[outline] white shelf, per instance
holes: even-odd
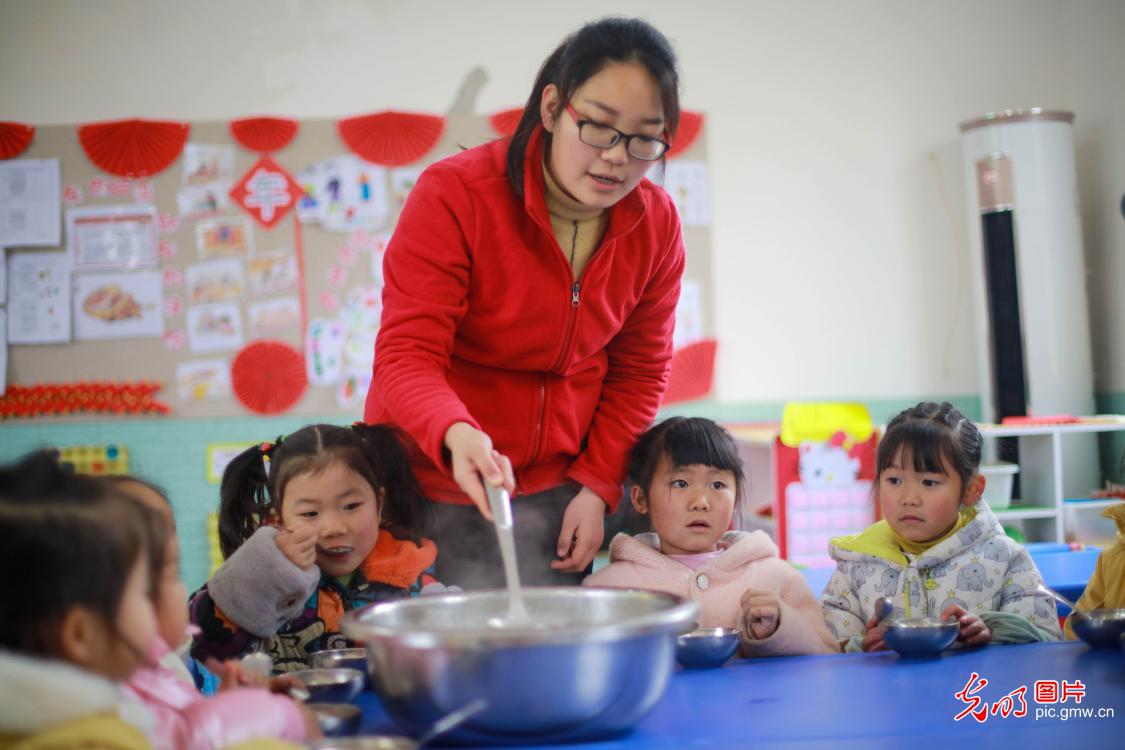
[[[1011,426],[984,424],[979,426],[983,437],[989,441],[1001,438],[1032,438],[1026,446],[1021,444],[1020,455],[1021,462],[1020,473],[1023,492],[1030,492],[1045,505],[1020,505],[1014,500],[1012,509],[993,509],[1001,521],[1042,520],[1051,522],[1048,529],[1037,528],[1035,541],[1051,541],[1059,543],[1066,541],[1066,508],[1074,508],[1092,510],[1101,509],[1122,501],[1118,499],[1067,501],[1064,496],[1063,467],[1063,439],[1069,435],[1125,431],[1125,415],[1096,415],[1075,423],[1031,426]],[[1043,437],[1050,439],[1046,442],[1037,439]]]
[[[1001,521],[1008,520],[1043,519],[1053,519],[1057,517],[1058,512],[1054,507],[1017,506],[1012,508],[1002,509],[992,509],[994,513]]]
[[[1102,509],[1125,502],[1125,499],[1119,498],[1109,498],[1107,499],[1091,499],[1087,500],[1083,499],[1078,500],[1068,499],[1064,501],[1064,508],[1085,509],[1093,510],[1096,509]]]
[[[1125,416],[1117,415],[1102,415],[1088,418],[1092,421],[1066,424],[1027,426],[1010,426],[987,424],[979,425],[982,435],[988,438],[1015,437],[1049,436],[1057,433],[1062,435],[1121,431],[1125,429]]]

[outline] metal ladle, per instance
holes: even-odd
[[[495,487],[488,483],[484,482],[496,530],[506,578],[509,595],[509,610],[506,618],[491,618],[488,625],[495,627],[516,626],[526,626],[533,623],[524,603],[519,578],[514,538],[514,524],[509,493],[502,487]]]

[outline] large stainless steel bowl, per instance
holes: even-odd
[[[494,628],[489,622],[508,613],[507,592],[491,591],[441,595],[376,604],[347,614],[341,623],[345,635],[366,645],[372,681],[390,716],[411,734],[419,735],[440,718],[480,698],[487,706],[447,735],[456,742],[483,743],[576,741],[623,734],[650,710],[662,694],[674,665],[675,636],[692,627],[699,605],[667,595],[637,591],[569,587],[526,589],[525,598],[534,626]]]

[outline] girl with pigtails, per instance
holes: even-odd
[[[344,612],[373,602],[445,590],[428,572],[438,555],[433,542],[421,536],[427,506],[395,429],[358,423],[350,427],[316,424],[243,451],[227,466],[222,479],[219,536],[225,562],[190,600],[192,621],[200,628],[191,651],[196,659],[236,657],[251,651],[269,652],[278,672],[303,668],[314,651],[347,646],[339,624]]]

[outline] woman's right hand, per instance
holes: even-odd
[[[487,519],[493,520],[482,480],[494,486],[502,486],[511,493],[515,488],[513,472],[509,459],[493,449],[492,441],[488,435],[465,422],[456,422],[447,429],[443,442],[450,452],[453,477],[461,489],[470,497]]]

